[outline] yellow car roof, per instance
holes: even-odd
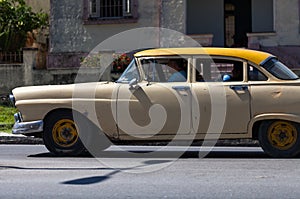
[[[268,53],[259,51],[246,49],[238,48],[209,48],[205,47],[201,48],[202,47],[196,48],[163,48],[151,49],[142,51],[135,54],[135,57],[160,56],[184,55],[204,55],[225,56],[239,58],[243,59],[248,60],[258,65],[259,65],[268,58],[270,57],[274,57],[273,55]]]

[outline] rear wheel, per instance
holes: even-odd
[[[84,152],[85,148],[81,141],[79,137],[78,128],[75,124],[72,114],[72,111],[66,110],[64,111],[57,111],[48,116],[45,121],[43,137],[44,143],[48,150],[56,155],[66,155],[75,156],[80,154]]]
[[[261,125],[259,129],[259,140],[260,144],[265,152],[269,155],[273,157],[294,157],[300,154],[300,137],[299,133],[300,131],[299,124],[292,122],[281,120],[270,120],[268,121],[264,121]]]

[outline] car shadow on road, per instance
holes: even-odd
[[[173,159],[175,158],[184,159],[207,158],[216,158],[241,159],[245,158],[249,159],[272,158],[263,152],[257,151],[242,152],[224,151],[213,151],[208,153],[199,153],[199,151],[185,151],[187,152],[179,151],[160,151],[158,152],[148,151],[104,151],[94,156],[88,153],[83,154],[78,156],[58,156],[51,153],[46,153],[34,154],[27,156],[33,158],[64,158],[68,157],[85,158],[169,158]]]

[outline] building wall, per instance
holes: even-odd
[[[280,1],[282,0],[274,0],[274,33],[254,33],[248,34],[248,47],[250,48],[257,49],[269,52],[275,55],[284,63],[290,68],[297,70],[300,68],[300,34],[299,36],[300,30],[299,16],[300,8],[300,1],[298,0]]]
[[[290,0],[286,1],[278,0],[274,0],[275,4],[275,30],[277,37],[277,44],[280,45],[300,45],[299,28],[299,0]]]
[[[50,36],[50,53],[71,52],[88,52],[104,40],[114,35],[126,30],[143,27],[157,27],[159,23],[158,18],[158,6],[157,1],[152,1],[138,0],[138,19],[137,23],[122,23],[112,24],[90,25],[84,25],[83,20],[83,0],[51,0]]]
[[[137,0],[137,9],[138,19],[130,22],[122,23],[115,22],[106,24],[102,24],[86,23],[85,18],[87,13],[84,13],[86,4],[85,0],[50,0],[51,4],[50,31],[50,37],[49,52],[47,60],[47,69],[77,68],[80,67],[80,60],[103,41],[111,37],[124,31],[145,27],[158,27],[160,23],[159,20],[159,7],[158,0],[153,1]]]
[[[252,32],[267,32],[274,31],[274,1],[272,0],[251,0],[252,23]]]
[[[50,21],[50,36],[49,34],[50,42],[49,47],[50,52],[80,52],[84,50],[89,45],[91,45],[90,38],[87,32],[83,26],[82,18],[82,6],[83,4],[81,0],[51,0],[51,7],[50,14],[51,12]]]
[[[186,22],[187,24],[186,33],[191,35],[196,34],[213,34],[213,40],[212,45],[216,46],[220,46],[224,45],[224,5],[223,0],[204,0],[200,1],[196,0],[186,0],[187,12]]]
[[[290,0],[288,1],[274,0],[274,34],[265,33],[249,35],[254,37],[251,42],[255,42],[257,43],[256,47],[258,48],[260,46],[265,47],[288,46],[300,46],[299,25],[299,17],[300,5],[299,0]]]
[[[24,68],[23,64],[0,64],[0,95],[7,94],[9,94],[13,88],[24,85],[25,82],[23,77],[24,72]]]
[[[50,52],[88,52],[101,42],[111,36],[130,29],[142,27],[156,27],[160,25],[162,27],[172,29],[184,33],[188,33],[186,26],[186,4],[187,0],[157,0],[151,1],[139,0],[138,7],[139,18],[137,23],[112,24],[100,25],[83,25],[82,9],[83,5],[82,0],[51,0],[51,11]],[[300,45],[299,30],[299,0],[290,0],[286,1],[278,0],[274,0],[274,27],[275,35],[264,37],[259,40],[260,45],[265,46],[290,45]],[[33,2],[42,2],[38,0],[26,0]],[[161,12],[159,12],[159,8],[161,8]]]
[[[224,18],[222,18],[222,11],[219,12],[218,22],[214,21],[208,24],[215,24],[212,30],[205,30],[205,20],[205,16],[212,16],[207,11],[196,14],[196,19],[190,20],[195,25],[188,27],[188,20],[192,15],[188,13],[191,8],[187,7],[188,2],[193,0],[156,0],[150,1],[142,0],[138,0],[138,20],[133,23],[118,23],[112,24],[90,25],[84,24],[83,16],[84,0],[51,0],[50,41],[48,61],[48,68],[75,68],[80,66],[79,59],[84,56],[100,43],[110,37],[124,31],[144,27],[161,27],[170,29],[194,36],[197,40],[202,41],[208,45],[222,46],[223,42],[223,33],[224,29],[219,27],[221,23],[224,24]],[[261,49],[266,48],[270,49],[282,46],[300,46],[299,28],[299,9],[300,5],[299,0],[290,0],[286,1],[280,0],[273,0],[273,20],[274,18],[273,28],[268,27],[272,32],[255,32],[256,29],[263,27],[263,25],[258,23],[259,19],[255,18],[255,22],[258,26],[252,27],[254,33],[248,34],[249,48]],[[204,7],[197,4],[212,2],[211,1],[194,1],[199,9]],[[214,0],[215,4],[221,4],[223,9],[222,0]],[[256,5],[262,1],[254,0],[251,2]],[[216,19],[216,17],[209,17],[210,21]],[[278,53],[274,55],[283,54],[276,51],[271,51]],[[270,0],[266,5],[271,5]],[[201,13],[207,13],[200,17]]]
[[[48,13],[50,12],[50,0],[25,0],[26,4],[32,7],[32,10],[35,12],[37,12],[41,10]]]
[[[161,14],[160,19],[161,17],[161,22],[160,26],[164,28],[166,28],[177,31],[183,33],[187,32],[186,31],[186,0],[159,0],[161,9]]]

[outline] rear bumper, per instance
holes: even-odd
[[[12,133],[15,134],[25,134],[23,135],[29,134],[41,132],[43,131],[43,121],[41,120],[26,122],[22,122],[22,117],[20,113],[16,113],[14,116],[15,120],[15,123],[12,129]]]

